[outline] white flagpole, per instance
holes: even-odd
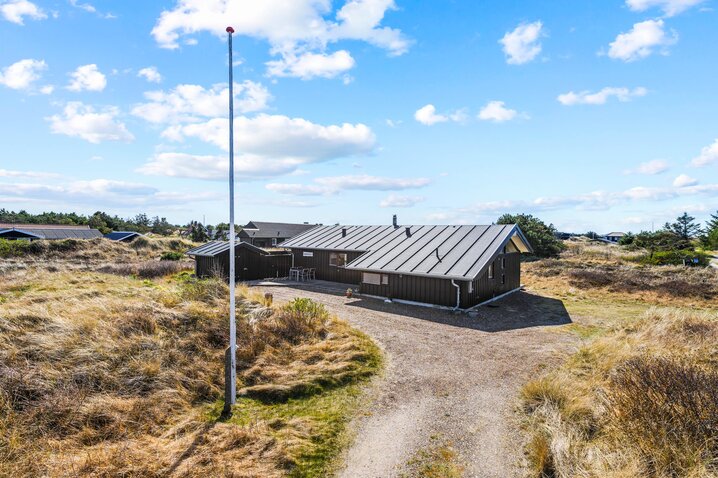
[[[225,409],[229,411],[229,406],[236,404],[236,350],[235,283],[235,238],[234,215],[234,158],[233,121],[234,117],[233,106],[233,69],[232,46],[232,36],[234,29],[230,26],[225,29],[228,34],[229,68],[229,202],[229,278],[230,300],[229,314],[230,326],[230,385],[226,391],[230,396],[225,398]]]

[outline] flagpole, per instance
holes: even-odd
[[[229,373],[225,373],[225,381],[228,377],[231,384],[225,386],[225,412],[231,413],[231,406],[236,403],[236,339],[235,284],[235,238],[234,215],[234,138],[233,131],[234,127],[233,94],[233,73],[232,40],[233,28],[229,26],[225,29],[228,34],[229,69],[229,252],[229,291],[230,295],[229,314],[230,325],[229,368]]]

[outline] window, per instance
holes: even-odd
[[[276,246],[277,244],[277,238],[272,238],[272,246]]]
[[[501,279],[501,283],[503,286],[506,282],[505,276],[506,275],[502,274]]]
[[[345,253],[337,253],[331,252],[333,253],[330,253],[329,265],[331,266],[342,267],[347,264],[347,254]]]
[[[503,257],[501,259],[501,268],[504,269],[506,268],[506,259],[507,258]]]
[[[364,272],[362,275],[362,282],[366,284],[377,285],[388,285],[389,281],[389,275],[387,274],[370,273]]]
[[[303,251],[303,257],[313,257],[313,252]]]
[[[488,273],[488,277],[489,279],[493,279],[494,277],[494,265],[492,262],[489,266]]]

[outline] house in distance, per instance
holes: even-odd
[[[275,247],[287,240],[310,229],[316,227],[316,225],[307,223],[298,224],[255,221],[250,221],[242,229],[237,236],[239,240],[261,248],[268,248]]]
[[[531,246],[517,225],[399,226],[395,218],[392,226],[319,226],[284,242],[281,247],[291,249],[294,267],[314,268],[317,279],[358,285],[361,293],[381,297],[465,309],[520,288],[520,254],[533,252]]]
[[[86,225],[68,225],[46,224],[28,224],[0,223],[0,238],[10,240],[27,240],[31,241],[38,240],[86,239],[91,239],[104,237],[98,229],[93,229]]]

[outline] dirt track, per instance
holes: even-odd
[[[339,475],[346,478],[399,476],[405,470],[407,462],[419,451],[437,443],[432,437],[440,437],[454,447],[465,470],[465,476],[503,478],[523,475],[521,441],[517,423],[513,412],[521,385],[546,364],[557,359],[558,353],[572,347],[573,339],[555,327],[571,321],[560,301],[522,292],[497,302],[498,307],[483,307],[475,318],[434,309],[397,304],[386,304],[378,300],[360,298],[348,299],[331,293],[283,286],[263,288],[273,293],[278,302],[300,296],[312,298],[325,304],[335,313],[372,337],[383,349],[387,357],[386,375],[376,384],[376,397],[366,416],[356,421],[356,440],[346,456],[346,465]]]

